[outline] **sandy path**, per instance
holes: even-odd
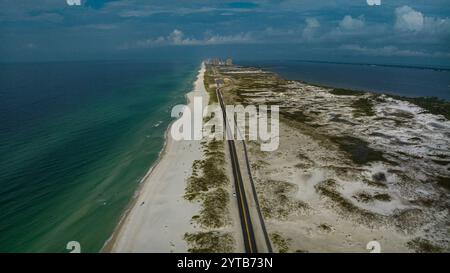
[[[193,161],[201,159],[203,155],[200,141],[175,141],[168,132],[166,136],[167,141],[166,146],[160,160],[143,181],[143,185],[131,209],[118,228],[109,245],[104,249],[114,252],[187,252],[187,245],[183,239],[184,233],[194,231],[194,227],[190,223],[192,216],[198,213],[199,205],[186,201],[183,197],[186,185],[186,180],[191,174]],[[189,102],[188,106],[192,109],[194,96],[202,96],[204,107],[208,102],[208,96],[203,83],[205,68],[203,62],[194,85],[194,90],[187,94]]]

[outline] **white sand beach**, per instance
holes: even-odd
[[[172,124],[166,132],[166,145],[158,163],[151,169],[143,180],[142,185],[132,206],[105,247],[103,251],[118,252],[187,252],[187,245],[183,239],[184,233],[194,231],[195,227],[190,224],[191,218],[199,211],[199,204],[186,201],[183,197],[185,192],[186,180],[191,174],[193,161],[202,159],[203,155],[201,141],[175,141],[170,134],[170,128]],[[208,95],[204,86],[204,78],[205,66],[203,63],[193,87],[193,91],[187,94],[188,107],[193,108],[193,96],[202,96],[204,106],[208,104]]]

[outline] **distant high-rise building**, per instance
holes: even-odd
[[[218,58],[214,58],[212,59],[207,59],[206,63],[209,64],[216,66],[224,66],[224,65],[228,66],[232,66],[233,64],[232,60],[233,59],[229,58],[225,60]]]

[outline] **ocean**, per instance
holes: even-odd
[[[438,68],[406,66],[358,64],[331,63],[306,61],[249,61],[241,63],[243,65],[256,66],[279,74],[283,77],[290,80],[299,80],[315,84],[335,87],[384,93],[410,97],[436,97],[450,101],[450,68]]]
[[[164,134],[171,121],[170,112],[172,106],[186,102],[185,94],[191,90],[201,62],[117,62],[64,62],[0,64],[0,252],[70,252],[65,247],[70,240],[80,242],[82,252],[98,252],[113,232],[143,177],[157,159],[164,144]],[[418,69],[419,68],[302,62],[264,62],[238,63],[257,66],[279,73],[285,78],[338,87],[390,93],[408,96],[435,96],[450,100],[450,70]]]
[[[172,106],[186,102],[185,95],[191,88],[201,63],[165,62],[119,62],[69,62],[0,64],[0,252],[69,252],[65,245],[70,241],[79,241],[82,252],[98,252],[112,233],[136,190],[140,181],[158,157],[164,145],[164,134],[171,121],[170,112]]]

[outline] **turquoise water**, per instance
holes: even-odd
[[[170,111],[173,105],[185,102],[185,95],[191,88],[199,67],[199,63],[111,62],[81,62],[69,63],[0,64],[0,252],[68,252],[65,248],[68,241],[80,241],[82,252],[98,252],[111,234],[144,175],[157,158],[164,144],[164,133],[171,120]]]

